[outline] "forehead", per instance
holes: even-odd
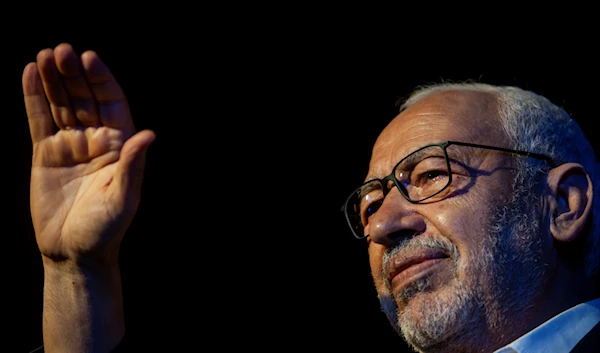
[[[446,91],[433,94],[422,99],[399,114],[386,126],[377,139],[373,149],[368,175],[380,177],[389,174],[390,170],[400,159],[418,148],[428,144],[448,140],[452,140],[501,146],[506,144],[504,132],[499,123],[497,98],[491,93],[468,91]]]

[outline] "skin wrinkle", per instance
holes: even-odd
[[[369,169],[369,173],[365,181],[376,178],[381,178],[389,174],[394,166],[403,158],[422,146],[417,146],[410,150],[407,150],[403,147],[399,146],[394,148],[394,137],[389,138],[378,139],[373,149],[391,148],[395,149],[386,156],[384,156],[377,158],[377,156],[372,156]],[[412,138],[418,138],[427,139],[429,133],[416,131],[416,133],[402,130],[395,133],[394,134],[398,136],[412,136]],[[420,125],[426,126],[427,129],[446,129],[446,126],[437,121],[427,123],[418,122],[412,127],[414,128]],[[436,143],[444,140],[440,140],[438,141],[431,141],[428,143]],[[436,117],[439,114],[428,114]],[[386,162],[383,162],[383,158],[385,158]],[[450,138],[446,140],[451,140]]]

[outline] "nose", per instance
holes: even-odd
[[[380,207],[375,214],[370,217],[367,231],[371,240],[386,247],[393,247],[401,238],[415,235],[425,232],[426,224],[423,216],[414,210],[420,205],[411,203],[404,198],[395,187],[389,193]]]

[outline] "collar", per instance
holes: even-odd
[[[567,353],[571,351],[575,346],[600,320],[600,298],[598,298],[575,306],[557,315],[519,338],[508,345],[497,350],[493,353],[525,353],[544,352]]]

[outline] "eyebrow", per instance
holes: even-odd
[[[436,145],[427,145],[416,151],[411,153],[402,160],[404,163],[408,163],[408,165],[413,165],[419,162],[427,157],[434,156],[438,157],[445,158],[443,151],[443,148],[439,147],[434,149],[429,147],[433,147]],[[434,150],[442,153],[434,153]]]
[[[360,187],[360,194],[359,194],[361,198],[368,193],[373,190],[377,188],[374,186],[378,184],[367,184],[369,185],[364,185]],[[365,182],[368,182],[374,180],[373,178]]]
[[[435,144],[429,144],[418,149],[410,153],[402,158],[403,159],[398,160],[394,166],[394,169],[402,160],[409,165],[414,166],[418,162],[424,159],[425,157],[434,156],[442,158],[445,158],[442,147]],[[371,174],[368,175],[364,182],[366,182],[376,179],[381,179],[386,176],[392,171],[386,172],[385,176],[381,177]],[[438,146],[440,148],[435,148],[441,153],[434,153],[432,149],[428,147]]]

